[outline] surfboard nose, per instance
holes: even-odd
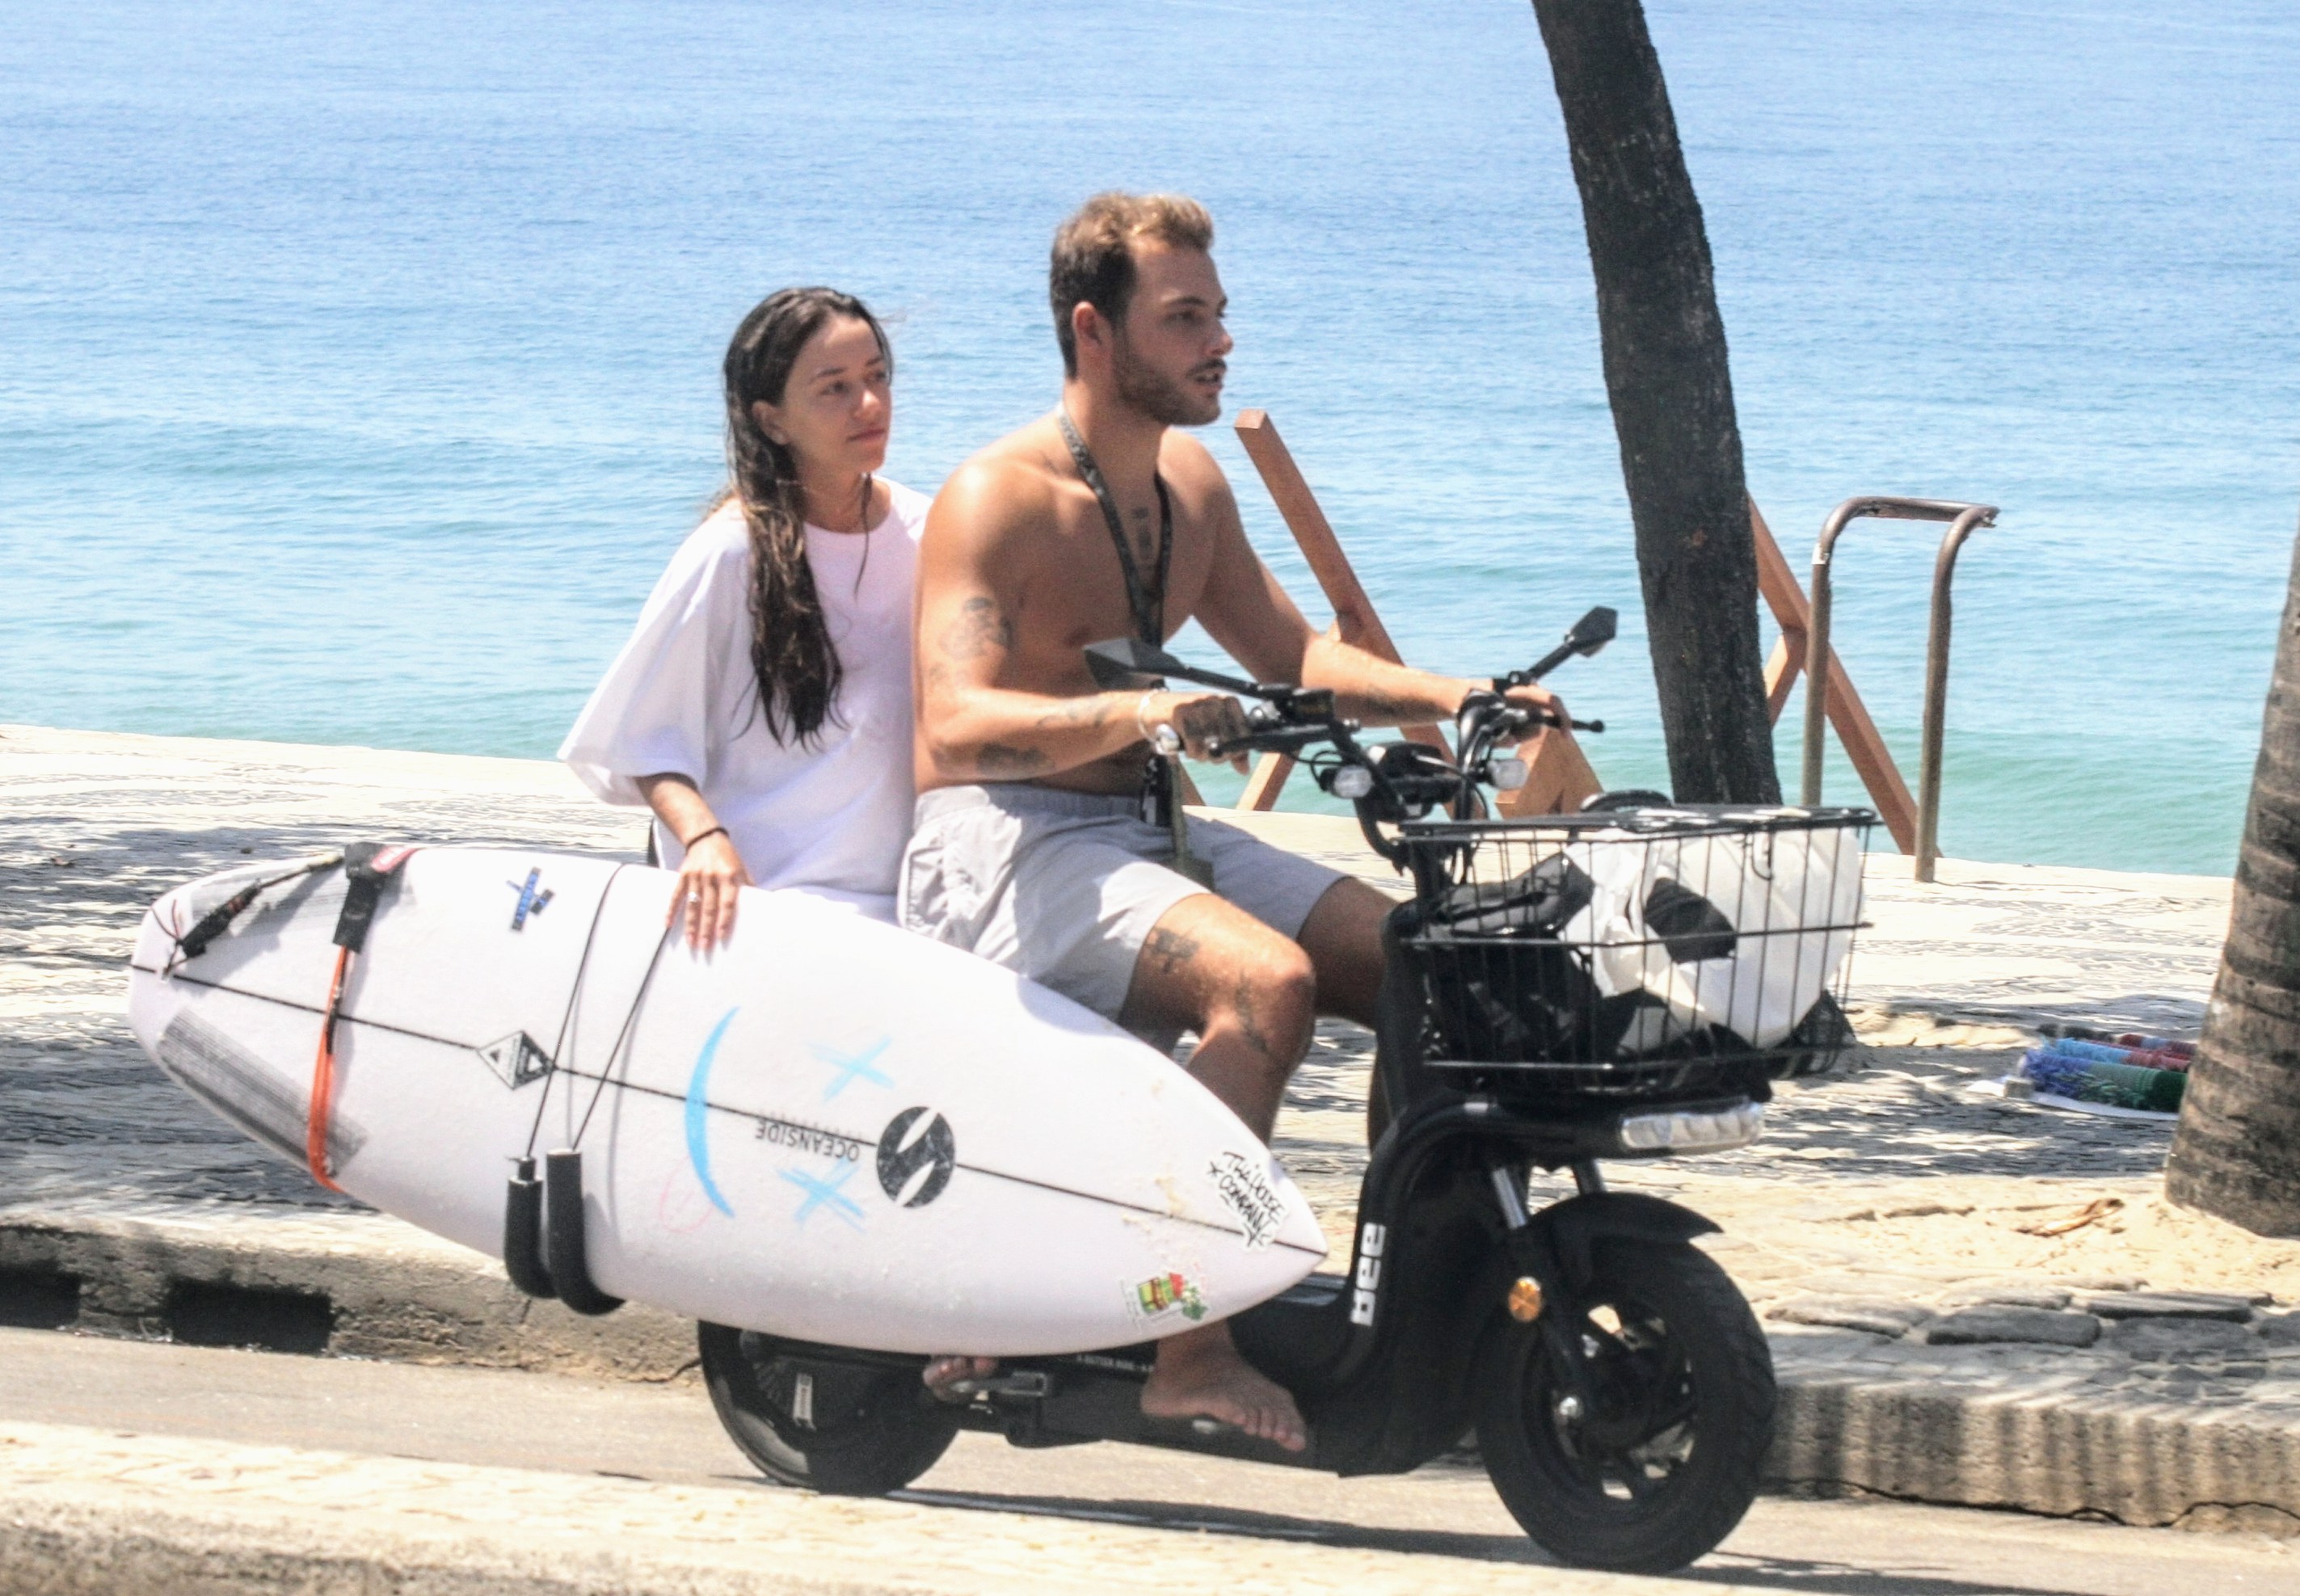
[[[190,889],[181,885],[162,895],[148,907],[141,922],[129,968],[129,1015],[131,1029],[148,1053],[157,1041],[157,1021],[154,1001],[161,986],[158,972],[165,968],[175,943],[167,927],[180,921],[183,894]]]

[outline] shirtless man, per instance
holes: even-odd
[[[1267,1141],[1283,1091],[1322,1012],[1371,1024],[1382,965],[1379,927],[1392,903],[1371,888],[1214,821],[1189,821],[1190,851],[1212,869],[1212,892],[1171,869],[1171,836],[1141,812],[1149,742],[1177,740],[1193,758],[1246,727],[1237,700],[1206,692],[1100,692],[1084,664],[1084,645],[1116,636],[1164,639],[1193,616],[1254,678],[1332,688],[1342,714],[1375,725],[1445,721],[1483,684],[1403,668],[1311,627],[1246,543],[1231,489],[1203,445],[1169,429],[1216,419],[1230,340],[1206,212],[1188,197],[1104,194],[1089,201],[1055,236],[1049,287],[1065,372],[1060,409],[978,453],[950,478],[933,505],[921,546],[917,591],[917,828],[905,857],[897,905],[906,927],[995,960],[1148,1036],[1199,1035],[1188,1068]],[[1210,1417],[1298,1451],[1307,1436],[1291,1396],[1246,1364],[1220,1322],[1165,1338],[1140,1401],[1154,1417]],[[989,1370],[988,1360],[952,1357],[929,1367],[929,1384]],[[1512,696],[1555,711],[1553,697],[1531,687]]]

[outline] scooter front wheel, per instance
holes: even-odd
[[[1550,1314],[1572,1313],[1571,1320],[1547,1325],[1498,1318],[1481,1353],[1477,1434],[1488,1471],[1505,1505],[1531,1538],[1566,1564],[1626,1571],[1666,1572],[1684,1567],[1713,1549],[1737,1525],[1756,1492],[1771,1437],[1776,1391],[1769,1349],[1749,1306],[1721,1268],[1688,1244],[1608,1237],[1595,1243],[1593,1281],[1579,1310],[1552,1304]],[[1581,1352],[1579,1382],[1549,1337],[1573,1336]]]
[[[732,1442],[754,1464],[777,1483],[838,1495],[883,1495],[908,1485],[938,1461],[956,1434],[956,1418],[932,1400],[912,1372],[798,1356],[769,1336],[704,1322],[697,1326],[701,1368],[716,1412]]]

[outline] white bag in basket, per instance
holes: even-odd
[[[1625,1056],[1674,1041],[1710,1026],[1723,1027],[1759,1049],[1778,1046],[1812,1010],[1849,952],[1861,900],[1861,838],[1857,827],[1830,827],[1739,834],[1673,835],[1610,830],[1590,834],[1572,851],[1594,880],[1592,902],[1562,927],[1562,940],[1588,949],[1594,985],[1605,998],[1643,991],[1663,1006],[1640,1017],[1621,1044]],[[1702,897],[1724,922],[1709,934],[1666,937],[1646,919],[1657,889],[1684,903],[1668,883]],[[1714,947],[1716,956],[1685,958]]]

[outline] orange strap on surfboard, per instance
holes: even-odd
[[[308,1168],[313,1178],[329,1190],[340,1192],[329,1164],[326,1145],[331,1115],[335,1071],[334,1032],[346,976],[352,953],[350,947],[338,947],[319,1038],[309,1101],[306,1147]]]
[[[306,1159],[310,1173],[324,1188],[340,1192],[326,1151],[336,1087],[335,1034],[350,960],[363,946],[387,882],[416,850],[362,842],[345,848],[343,858],[348,885],[333,938],[338,950],[323,1011],[307,1111]]]

